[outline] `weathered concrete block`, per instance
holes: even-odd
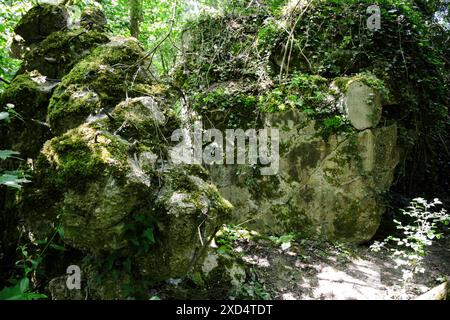
[[[235,208],[233,215],[235,223],[243,223],[262,232],[272,234],[280,234],[293,231],[325,236],[330,239],[339,239],[350,242],[361,243],[370,240],[378,228],[381,216],[384,210],[379,198],[382,192],[388,189],[392,182],[394,170],[398,162],[397,139],[397,130],[395,125],[373,129],[367,129],[358,133],[331,135],[327,141],[317,135],[316,124],[300,111],[292,110],[268,115],[265,123],[280,130],[280,145],[284,145],[280,157],[280,165],[279,174],[274,176],[262,176],[255,174],[249,166],[211,166],[213,180],[218,186],[221,194],[229,200]]]
[[[380,92],[364,83],[362,80],[351,78],[340,78],[339,90],[343,91],[340,103],[341,111],[346,117],[353,127],[359,130],[362,130],[370,128],[375,128],[378,124],[381,118],[382,108],[382,97]]]

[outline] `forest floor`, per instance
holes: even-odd
[[[425,272],[416,274],[411,281],[404,283],[402,268],[397,266],[397,261],[387,251],[375,252],[371,251],[369,246],[347,246],[337,243],[320,242],[309,240],[292,241],[288,248],[268,239],[244,238],[236,240],[233,246],[235,251],[242,253],[242,259],[253,275],[253,285],[259,286],[259,297],[263,291],[269,299],[344,299],[363,299],[413,299],[445,281],[446,277],[450,277],[450,235],[448,234],[428,248],[426,256],[423,261]]]

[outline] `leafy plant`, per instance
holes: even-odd
[[[154,220],[152,216],[147,214],[137,214],[132,217],[130,222],[125,224],[126,238],[132,245],[134,249],[138,252],[146,253],[155,242],[154,229]]]
[[[269,288],[266,284],[265,277],[264,273],[262,271],[255,268],[249,268],[247,274],[247,281],[239,288],[238,293],[239,291],[238,298],[241,299],[249,299],[268,300],[272,299]]]
[[[16,285],[12,287],[7,287],[0,291],[0,300],[31,300],[35,299],[46,298],[47,296],[43,294],[32,292],[30,292],[30,283],[29,278],[25,277],[18,281]]]
[[[282,250],[287,250],[291,247],[292,243],[299,235],[295,233],[288,233],[290,234],[283,235],[279,237],[272,236],[269,238],[277,244],[280,245]]]
[[[13,188],[17,189],[21,188],[22,184],[30,182],[27,178],[28,176],[21,170],[14,170],[12,171],[8,171],[0,172],[0,186],[2,185]],[[8,105],[4,111],[0,112],[0,121],[10,122],[12,118],[17,118],[21,119],[21,117],[14,109],[14,105]],[[18,158],[19,152],[10,150],[0,150],[0,160],[15,159],[22,159]]]
[[[3,172],[0,176],[0,185],[4,185],[8,187],[19,189],[21,188],[23,183],[27,183],[31,181],[27,179],[27,175],[21,171],[15,170],[17,171],[7,171]],[[3,151],[5,150],[0,150]]]
[[[216,236],[215,241],[219,247],[218,247],[217,251],[221,254],[229,254],[234,253],[234,248],[235,242],[241,239],[250,239],[257,234],[255,231],[250,231],[239,227],[239,225],[235,226],[236,225],[225,225],[217,232]]]
[[[30,300],[46,298],[48,297],[44,294],[34,292],[30,285],[30,278],[35,278],[39,266],[44,259],[46,251],[50,248],[61,251],[66,249],[62,246],[56,244],[54,240],[58,234],[60,238],[64,238],[64,232],[61,226],[58,226],[50,238],[45,240],[38,240],[33,243],[36,245],[43,245],[43,248],[37,254],[33,254],[31,250],[29,249],[28,244],[21,245],[16,249],[20,252],[21,258],[16,264],[23,272],[23,274],[19,280],[15,279],[8,280],[14,285],[12,286],[3,288],[0,292],[0,300]]]
[[[403,267],[403,278],[405,282],[411,279],[418,272],[424,273],[424,269],[422,263],[423,259],[426,254],[426,247],[432,245],[433,241],[442,237],[442,233],[439,232],[439,226],[443,225],[447,226],[450,221],[450,216],[445,209],[435,210],[435,207],[442,204],[437,198],[430,202],[422,198],[414,198],[407,210],[401,210],[402,217],[407,218],[407,223],[398,220],[394,220],[397,229],[401,231],[402,237],[390,236],[381,242],[377,241],[372,244],[371,250],[377,252],[383,249],[388,250],[394,257],[398,257],[397,263]]]
[[[1,0],[0,11],[0,77],[8,81],[12,79],[20,65],[20,61],[16,59],[11,58],[9,52],[9,44],[11,43],[13,35],[13,29],[23,14],[30,9],[33,4],[31,1],[13,0]],[[0,81],[0,93],[3,91],[7,84],[3,81]],[[1,112],[0,114],[0,120],[2,120]]]
[[[343,116],[336,115],[324,119],[322,123],[321,131],[321,135],[325,138],[329,137],[331,135],[340,131],[344,126],[345,128],[345,120]]]
[[[253,299],[264,300],[268,300],[272,299],[270,294],[266,289],[264,285],[256,281],[252,281],[248,284],[244,284],[242,288],[241,289],[241,294],[245,297],[246,297]]]

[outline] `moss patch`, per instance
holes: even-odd
[[[140,94],[133,89],[133,82],[149,84],[149,75],[139,68],[139,64],[135,63],[143,57],[143,52],[137,41],[130,38],[117,38],[110,43],[97,48],[83,60],[74,66],[70,73],[63,78],[62,82],[53,95],[49,106],[48,121],[54,132],[61,133],[82,123],[89,115],[99,113],[101,108],[110,110],[118,103],[128,96],[133,97]]]
[[[27,43],[27,44],[39,42],[52,33],[65,27],[67,23],[68,13],[64,6],[57,6],[49,4],[39,4],[28,11],[20,21],[14,30],[14,32],[22,37]]]
[[[60,79],[70,71],[74,65],[87,55],[94,48],[104,43],[108,42],[108,37],[104,34],[97,31],[88,31],[82,28],[81,29],[58,31],[51,34],[37,46],[25,55],[23,64],[19,72],[38,70],[42,74],[50,78],[56,79]]]
[[[0,105],[2,109],[8,104],[14,105],[14,111],[20,114],[21,118],[16,118],[12,119],[11,123],[4,127],[6,133],[2,138],[1,144],[3,148],[19,151],[22,158],[35,158],[38,154],[40,149],[45,141],[51,136],[48,127],[44,124],[47,111],[47,107],[54,84],[45,82],[40,74],[23,74],[15,77],[4,93],[0,97]]]
[[[42,153],[47,160],[50,166],[56,169],[55,182],[59,185],[63,186],[68,183],[76,188],[82,188],[84,182],[90,179],[102,177],[106,173],[105,170],[112,171],[122,177],[127,166],[127,153],[129,146],[127,142],[106,132],[99,132],[88,125],[83,125],[47,142],[44,147]]]

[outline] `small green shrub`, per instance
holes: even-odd
[[[372,244],[371,250],[377,252],[383,249],[388,250],[394,257],[398,258],[397,263],[402,266],[403,278],[405,282],[411,279],[417,273],[422,273],[425,271],[423,267],[423,259],[426,254],[426,247],[432,245],[433,241],[442,237],[442,233],[439,232],[439,225],[447,226],[450,221],[450,215],[443,208],[437,211],[435,207],[442,204],[437,198],[430,202],[422,198],[414,198],[407,210],[401,210],[401,214],[405,219],[407,223],[398,220],[394,220],[397,229],[401,231],[402,237],[393,236],[389,236],[381,242],[377,241]]]
[[[46,295],[33,291],[37,289],[30,287],[30,279],[35,279],[39,271],[39,267],[43,261],[46,254],[49,248],[59,251],[65,251],[65,247],[57,244],[55,239],[58,235],[61,240],[64,236],[64,231],[61,226],[58,226],[50,238],[40,240],[32,241],[33,247],[30,247],[29,244],[24,244],[17,247],[21,258],[16,262],[16,266],[21,270],[22,274],[19,278],[20,279],[12,278],[8,281],[13,285],[10,287],[6,287],[0,290],[0,300],[36,300],[48,297]]]
[[[12,287],[7,287],[0,291],[0,300],[31,300],[35,299],[46,298],[46,295],[41,294],[33,292],[30,292],[30,282],[28,278],[24,277],[19,281]]]
[[[11,188],[20,189],[23,183],[31,182],[26,178],[28,177],[24,171],[20,170],[13,170],[11,171],[6,171],[0,172],[0,186],[4,185]],[[8,125],[13,118],[23,119],[14,109],[14,105],[7,105],[4,111],[0,112],[0,121],[4,121]],[[22,160],[16,156],[20,154],[18,152],[10,150],[0,150],[0,160],[15,159]]]

